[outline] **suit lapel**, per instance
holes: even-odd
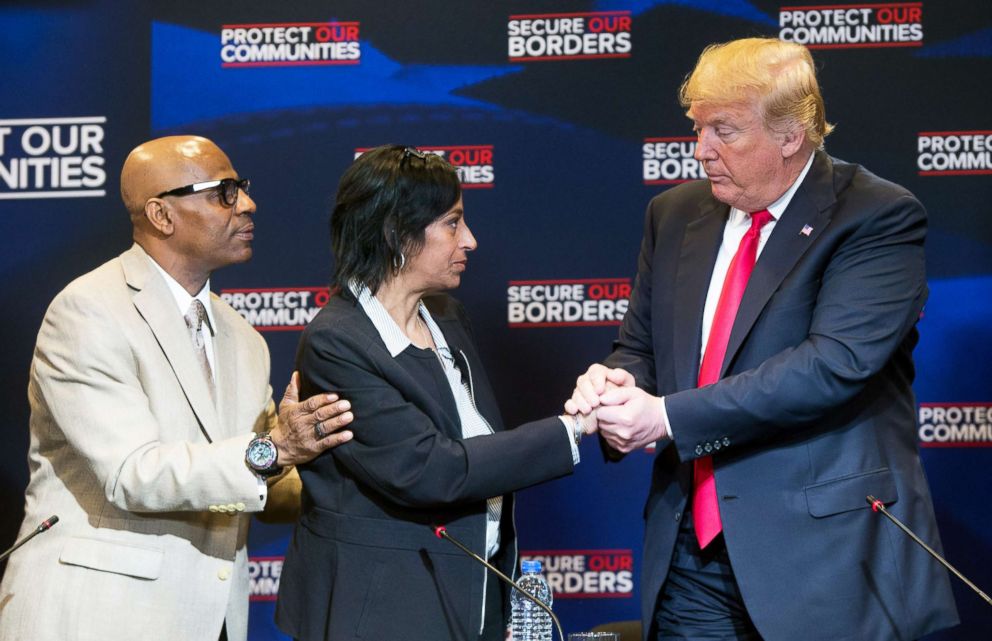
[[[755,265],[742,299],[729,340],[721,375],[725,375],[729,364],[739,350],[761,312],[783,280],[810,246],[830,222],[830,207],[836,200],[833,190],[832,164],[828,156],[822,151],[817,151],[809,172],[775,226]]]
[[[702,207],[701,215],[687,225],[682,243],[676,278],[673,349],[675,356],[675,367],[676,381],[679,389],[695,388],[697,384],[700,359],[703,312],[714,265],[729,211],[729,206],[709,198]]]
[[[217,407],[219,414],[224,436],[233,435],[236,431],[238,377],[239,373],[234,329],[228,322],[227,316],[219,308],[222,304],[217,295],[211,294],[214,317],[217,327],[215,331],[214,340],[215,365],[217,369],[218,389]]]
[[[170,364],[206,436],[210,440],[222,434],[216,409],[210,395],[206,380],[194,354],[189,333],[172,295],[165,282],[150,263],[150,259],[140,247],[136,245],[121,256],[125,279],[130,288],[134,290],[133,301],[138,312],[146,322]]]

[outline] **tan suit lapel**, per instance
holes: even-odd
[[[212,441],[224,434],[202,370],[194,353],[189,333],[182,316],[166,283],[150,262],[150,258],[137,244],[121,256],[125,279],[129,287],[134,290],[133,301],[137,310],[149,327],[170,364],[182,389],[208,440]]]
[[[235,335],[225,310],[220,309],[221,301],[212,293],[212,303],[216,327],[213,339],[214,345],[215,365],[217,369],[218,389],[217,409],[219,413],[224,436],[230,436],[238,432],[236,423],[237,415],[237,395],[239,371]]]

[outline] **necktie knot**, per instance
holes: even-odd
[[[756,231],[760,231],[762,227],[773,219],[773,217],[767,209],[763,209],[755,212],[750,213],[751,221],[751,230]]]
[[[197,299],[193,299],[184,317],[187,326],[190,330],[197,331],[201,331],[204,321],[208,319],[205,307],[201,301]]]
[[[205,307],[201,301],[197,299],[193,299],[184,317],[185,322],[191,334],[194,347],[198,350],[203,349],[205,344],[204,335],[204,325],[209,326],[209,321]]]

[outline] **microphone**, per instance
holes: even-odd
[[[544,603],[519,586],[510,578],[505,575],[501,571],[471,550],[448,533],[444,525],[434,525],[433,529],[436,536],[449,541],[470,557],[483,565],[497,576],[503,581],[513,587],[522,595],[548,613],[554,623],[561,641],[565,641],[560,622],[549,606]]]
[[[0,562],[4,561],[7,557],[20,547],[37,535],[48,530],[59,521],[59,516],[53,515],[44,521],[32,532],[18,541],[10,548],[0,555]]]
[[[902,522],[887,511],[882,501],[871,495],[867,495],[866,499],[874,512],[880,512],[895,524],[915,542],[976,593],[989,604],[992,605],[992,599],[925,543]]]

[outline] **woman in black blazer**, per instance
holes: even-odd
[[[331,388],[352,402],[354,438],[299,469],[303,485],[303,512],[288,549],[282,573],[276,619],[280,629],[302,641],[363,639],[373,641],[503,640],[509,612],[509,592],[480,565],[434,534],[431,526],[445,524],[449,532],[509,575],[517,564],[512,491],[569,474],[578,459],[577,440],[595,430],[595,418],[550,417],[505,432],[496,402],[474,344],[469,323],[459,302],[443,293],[458,286],[476,241],[465,222],[460,186],[455,170],[440,157],[400,146],[383,146],[364,153],[342,176],[331,221],[336,266],[333,297],[304,331],[297,357],[304,395]]]

